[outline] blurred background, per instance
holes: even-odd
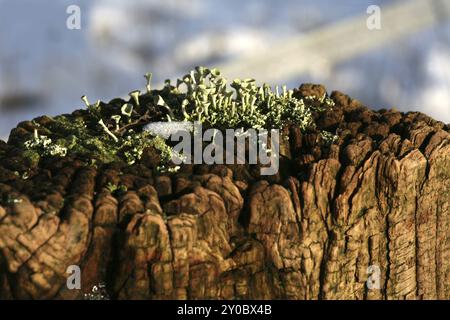
[[[295,87],[304,82],[323,83],[329,91],[337,90],[347,93],[375,109],[395,107],[403,111],[422,111],[446,123],[450,123],[450,5],[448,0],[346,0],[334,1],[312,0],[159,0],[57,0],[0,0],[0,139],[6,140],[11,129],[19,122],[44,114],[54,115],[69,112],[84,105],[79,98],[85,93],[91,102],[100,99],[106,101],[145,86],[144,72],[151,71],[154,75],[154,84],[162,83],[167,78],[175,79],[196,66],[221,67],[225,77],[255,77],[258,81]],[[70,30],[65,26],[69,14],[65,11],[70,4],[81,8],[81,30]],[[369,30],[366,25],[369,5],[377,5],[381,10],[381,30]]]

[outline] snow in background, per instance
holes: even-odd
[[[124,96],[134,88],[145,88],[143,73],[153,71],[155,83],[162,83],[165,78],[176,78],[197,65],[215,66],[231,61],[252,48],[263,52],[295,35],[309,32],[317,28],[357,15],[365,14],[367,6],[375,3],[368,0],[325,1],[321,0],[264,0],[160,0],[0,0],[0,138],[7,139],[9,132],[18,122],[44,114],[54,115],[68,112],[83,106],[79,96],[86,94],[91,102],[101,99],[107,101],[118,96]],[[416,110],[427,113],[441,121],[450,123],[450,22],[438,25],[366,54],[356,57],[315,74],[300,75],[295,79],[286,79],[291,88],[303,82],[317,82],[325,84],[329,91],[337,89],[359,99],[366,104],[377,109],[395,107],[403,111]],[[66,25],[66,8],[73,3],[81,7],[82,30],[67,30]],[[398,1],[375,1],[381,7]],[[399,23],[408,23],[408,21],[399,16]]]

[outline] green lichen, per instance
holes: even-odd
[[[321,137],[324,142],[325,145],[329,146],[338,140],[338,136],[331,133],[327,131],[321,131]]]
[[[287,90],[286,86],[272,88],[266,84],[259,86],[254,79],[235,80],[230,83],[221,75],[219,70],[198,67],[173,84],[168,79],[161,90],[151,89],[151,73],[146,73],[146,93],[142,94],[138,89],[130,92],[128,101],[115,99],[108,103],[98,101],[92,105],[86,96],[81,97],[86,107],[73,113],[50,118],[38,118],[32,121],[35,129],[21,146],[23,155],[34,168],[41,159],[71,156],[82,159],[93,166],[122,160],[132,166],[142,160],[147,148],[156,151],[160,159],[159,164],[155,166],[158,171],[175,172],[180,168],[171,165],[172,148],[163,138],[152,135],[142,128],[147,124],[154,121],[200,121],[207,127],[214,127],[219,129],[230,128],[281,129],[290,124],[300,127],[302,131],[315,130],[314,114],[333,107],[334,103],[326,94],[322,97],[302,97],[293,90]],[[333,143],[335,137],[330,133],[322,132],[322,139],[328,143]]]
[[[43,156],[52,156],[65,157],[67,154],[67,148],[59,141],[55,142],[50,138],[43,135],[39,135],[35,128],[33,138],[29,140],[24,143],[25,148],[29,150],[34,150],[38,152]]]
[[[255,128],[281,128],[290,123],[294,124],[305,130],[314,126],[312,112],[321,111],[326,107],[332,106],[332,100],[326,97],[305,99],[294,98],[294,90],[287,90],[286,86],[282,86],[281,93],[278,86],[273,90],[269,85],[257,86],[255,79],[235,80],[230,84],[231,90],[227,84],[228,80],[221,76],[217,69],[210,69],[198,67],[177,81],[177,86],[170,91],[176,93],[186,91],[180,107],[169,107],[176,116],[175,120],[194,121],[199,121],[218,128],[234,128],[238,127]],[[319,101],[319,106],[314,102]]]
[[[160,152],[161,161],[164,163],[168,163],[172,156],[172,148],[168,146],[163,138],[159,137],[154,137],[146,131],[140,133],[136,133],[131,130],[128,134],[124,139],[120,148],[120,153],[125,157],[127,164],[133,164],[142,158],[145,149],[150,148],[154,148]]]
[[[119,186],[114,184],[110,182],[109,182],[106,187],[107,190],[111,193],[121,192],[125,192],[127,191],[127,187],[125,185],[121,185]]]

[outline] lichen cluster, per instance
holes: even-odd
[[[202,67],[198,67],[177,81],[176,86],[170,91],[175,92],[185,92],[185,98],[181,103],[181,115],[177,112],[180,108],[171,109],[173,115],[178,115],[175,120],[196,121],[208,124],[212,127],[225,128],[234,128],[239,127],[260,129],[261,128],[275,128],[280,129],[288,123],[295,124],[304,130],[314,125],[312,111],[322,111],[326,107],[332,107],[335,103],[325,95],[321,97],[309,97],[302,99],[294,98],[294,90],[287,90],[286,86],[282,86],[281,90],[277,85],[274,92],[269,85],[257,86],[255,79],[236,79],[228,87],[226,78],[221,76],[220,71],[216,69],[209,69]]]
[[[37,127],[32,138],[24,142],[25,156],[29,158],[56,157],[64,157],[70,154],[96,162],[105,163],[124,160],[130,165],[135,163],[141,159],[145,150],[153,147],[159,154],[162,162],[168,162],[171,158],[170,148],[162,138],[152,136],[148,131],[136,131],[133,125],[136,119],[144,118],[138,113],[133,113],[133,105],[128,103],[119,108],[100,103],[92,105],[88,104],[87,111],[79,115],[63,115],[51,118],[49,123],[45,127],[41,126],[37,120],[33,121]],[[37,133],[44,132],[44,134]]]
[[[67,148],[57,143],[55,143],[48,137],[43,135],[39,135],[37,129],[34,130],[34,135],[33,139],[26,141],[24,144],[27,149],[34,149],[39,152],[43,155],[52,156],[59,156],[64,157],[67,153]]]
[[[326,94],[322,97],[297,97],[294,90],[287,90],[286,86],[271,88],[267,83],[259,87],[253,79],[235,80],[230,83],[221,75],[219,70],[197,67],[172,85],[169,79],[161,90],[151,90],[151,73],[145,75],[147,92],[143,94],[138,90],[132,91],[128,100],[115,99],[107,103],[99,101],[91,105],[86,96],[81,97],[87,108],[70,114],[58,116],[53,118],[45,117],[38,118],[33,121],[34,131],[22,144],[23,153],[33,164],[43,157],[63,157],[71,155],[89,160],[92,164],[97,162],[106,163],[117,161],[124,161],[131,165],[141,160],[147,150],[152,149],[160,158],[156,169],[171,172],[178,169],[170,165],[172,150],[166,140],[158,136],[154,136],[143,128],[146,124],[157,121],[201,121],[205,126],[221,129],[229,128],[282,129],[285,125],[293,124],[304,130],[315,129],[313,113],[317,113],[333,107],[334,103]],[[329,143],[333,143],[335,137],[329,132],[322,135]]]

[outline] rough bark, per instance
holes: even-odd
[[[289,142],[285,145],[280,174],[273,177],[259,177],[253,166],[184,166],[178,174],[157,175],[143,165],[127,166],[115,163],[97,168],[87,166],[75,159],[67,158],[43,164],[32,179],[24,180],[14,174],[16,163],[7,143],[0,143],[0,149],[4,151],[0,164],[0,195],[20,200],[0,207],[0,298],[79,299],[96,284],[103,282],[112,298],[129,299],[450,299],[450,127],[419,113],[403,114],[393,110],[371,111],[342,93],[334,92],[335,109],[316,118],[319,128],[338,132],[339,140],[327,148],[323,146],[317,133],[302,133],[294,126],[288,130]],[[82,290],[69,290],[66,285],[68,265],[80,265],[82,273]],[[381,289],[370,290],[366,284],[368,266],[380,267]],[[107,187],[108,183],[127,186],[127,192],[112,194]],[[306,96],[324,88],[304,85],[300,90]],[[19,133],[22,124],[12,135]]]

